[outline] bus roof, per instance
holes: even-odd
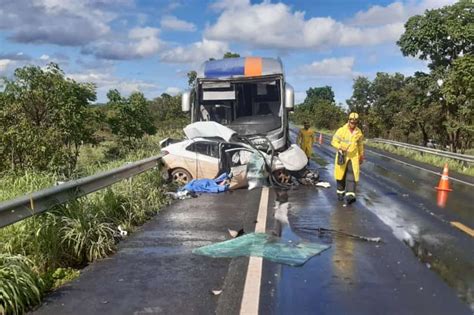
[[[240,58],[229,58],[217,60],[212,60],[204,62],[198,74],[197,78],[221,79],[232,78],[261,76],[277,74],[283,74],[283,68],[281,59],[256,57],[242,57]]]

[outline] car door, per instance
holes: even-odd
[[[187,150],[193,152],[194,156],[194,165],[189,165],[190,170],[194,178],[215,178],[219,171],[219,159],[218,142],[210,141],[197,141],[188,146]]]

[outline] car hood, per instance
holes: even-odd
[[[223,139],[228,142],[229,142],[232,137],[237,134],[235,131],[216,122],[210,121],[203,122],[197,122],[187,125],[183,130],[188,139],[192,139],[200,137],[206,138],[207,137],[218,137]]]

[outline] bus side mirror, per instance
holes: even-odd
[[[181,98],[181,103],[182,111],[185,112],[189,112],[191,107],[191,91],[187,90],[188,91],[183,92]]]
[[[290,111],[294,109],[294,90],[292,86],[290,84],[286,83],[285,84],[285,108]]]

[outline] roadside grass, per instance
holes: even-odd
[[[465,175],[474,176],[474,167],[465,164],[456,160],[437,156],[429,153],[424,153],[417,151],[403,148],[395,147],[391,145],[371,142],[366,140],[366,145],[379,149],[402,156],[421,162],[429,164],[436,166],[440,168],[440,173],[446,162],[448,163],[449,169]]]
[[[369,138],[368,140],[364,141],[366,145],[385,151],[409,158],[414,160],[436,166],[440,168],[440,173],[446,162],[450,169],[462,174],[470,176],[474,176],[474,167],[468,164],[460,162],[456,160],[437,156],[432,154],[419,152],[419,151],[396,147],[386,144],[371,142]],[[323,134],[330,135],[334,134],[335,130],[313,129],[318,133],[322,132]],[[474,155],[474,149],[470,149],[465,152],[465,154]],[[302,125],[293,125],[298,128],[302,128]],[[315,161],[319,163],[316,159]]]
[[[109,187],[67,203],[53,208],[49,211],[0,229],[0,314],[21,314],[40,303],[42,295],[79,276],[80,270],[89,263],[106,257],[115,252],[117,243],[124,237],[119,230],[131,233],[152,217],[165,205],[169,204],[170,200],[165,194],[168,188],[162,177],[159,169],[153,169],[129,179],[124,180]],[[136,143],[128,150],[121,148],[120,158],[115,160],[107,152],[113,144],[107,142],[104,146],[90,147],[85,146],[81,151],[78,166],[78,171],[74,174],[74,178],[90,175],[113,168],[160,153],[159,141],[168,136],[180,137],[180,133],[175,130],[167,130]],[[0,201],[7,200],[51,186],[59,180],[65,180],[54,174],[27,172],[23,175],[13,174],[5,174],[0,180]]]

